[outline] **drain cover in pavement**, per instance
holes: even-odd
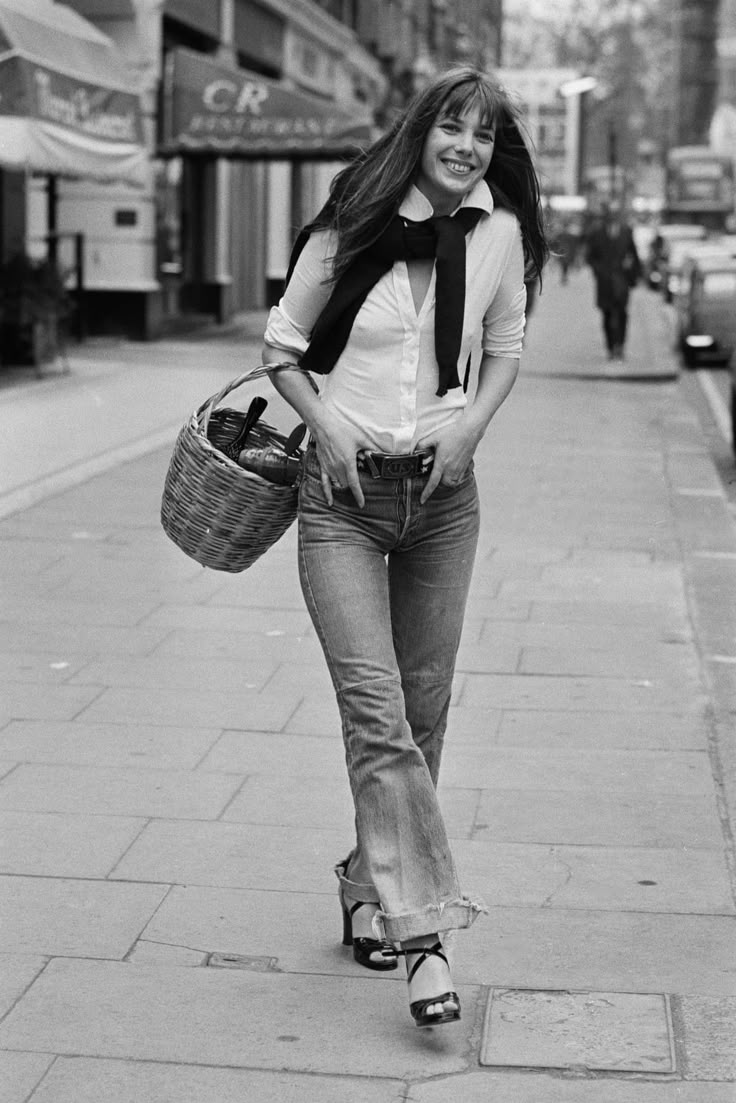
[[[482,1065],[548,1068],[585,1067],[592,1070],[611,1070],[671,1074],[675,1069],[668,1001],[665,996],[594,992],[541,991],[498,989],[491,993],[486,1011],[480,1060]]]

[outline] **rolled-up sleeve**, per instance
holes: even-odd
[[[299,257],[289,282],[279,303],[270,310],[264,335],[265,344],[301,357],[308,347],[314,325],[329,298],[332,288],[330,278],[335,245],[334,234],[328,231],[319,231],[311,234]]]
[[[517,358],[521,356],[525,323],[526,289],[524,282],[524,258],[520,229],[513,237],[498,289],[483,319],[483,334],[482,347],[484,354],[498,356]]]

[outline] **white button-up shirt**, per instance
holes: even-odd
[[[462,387],[452,388],[442,398],[437,396],[439,371],[434,346],[434,327],[436,275],[434,268],[424,302],[416,312],[406,262],[398,260],[370,291],[358,313],[345,348],[329,374],[317,377],[322,401],[331,411],[360,432],[365,447],[392,453],[408,453],[421,440],[461,415],[467,401]],[[462,380],[469,354],[520,358],[525,316],[524,260],[519,222],[511,212],[495,208],[486,181],[478,182],[461,204],[482,209],[485,213],[466,238],[466,294],[459,374]],[[264,338],[267,345],[298,358],[306,351],[314,324],[335,286],[329,280],[335,248],[334,231],[321,231],[310,234],[280,303],[271,309]],[[401,216],[418,222],[434,215],[430,202],[413,185],[398,210]]]

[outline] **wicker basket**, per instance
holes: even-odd
[[[170,462],[161,502],[161,522],[167,535],[186,554],[204,566],[218,570],[236,573],[248,568],[284,534],[295,519],[297,511],[298,485],[279,485],[241,467],[223,451],[241,431],[246,415],[241,411],[226,409],[214,412],[219,403],[236,388],[277,368],[295,369],[296,365],[268,365],[253,369],[234,380],[194,411],[179,433]],[[267,424],[259,422],[247,433],[248,446],[275,446],[285,450],[289,439]]]

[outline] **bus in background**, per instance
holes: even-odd
[[[734,216],[735,193],[734,188],[734,166],[731,158],[716,153],[707,146],[683,146],[671,148],[667,153],[665,167],[665,195],[662,221],[672,223],[692,223],[702,225],[709,232],[724,232],[732,227]]]

